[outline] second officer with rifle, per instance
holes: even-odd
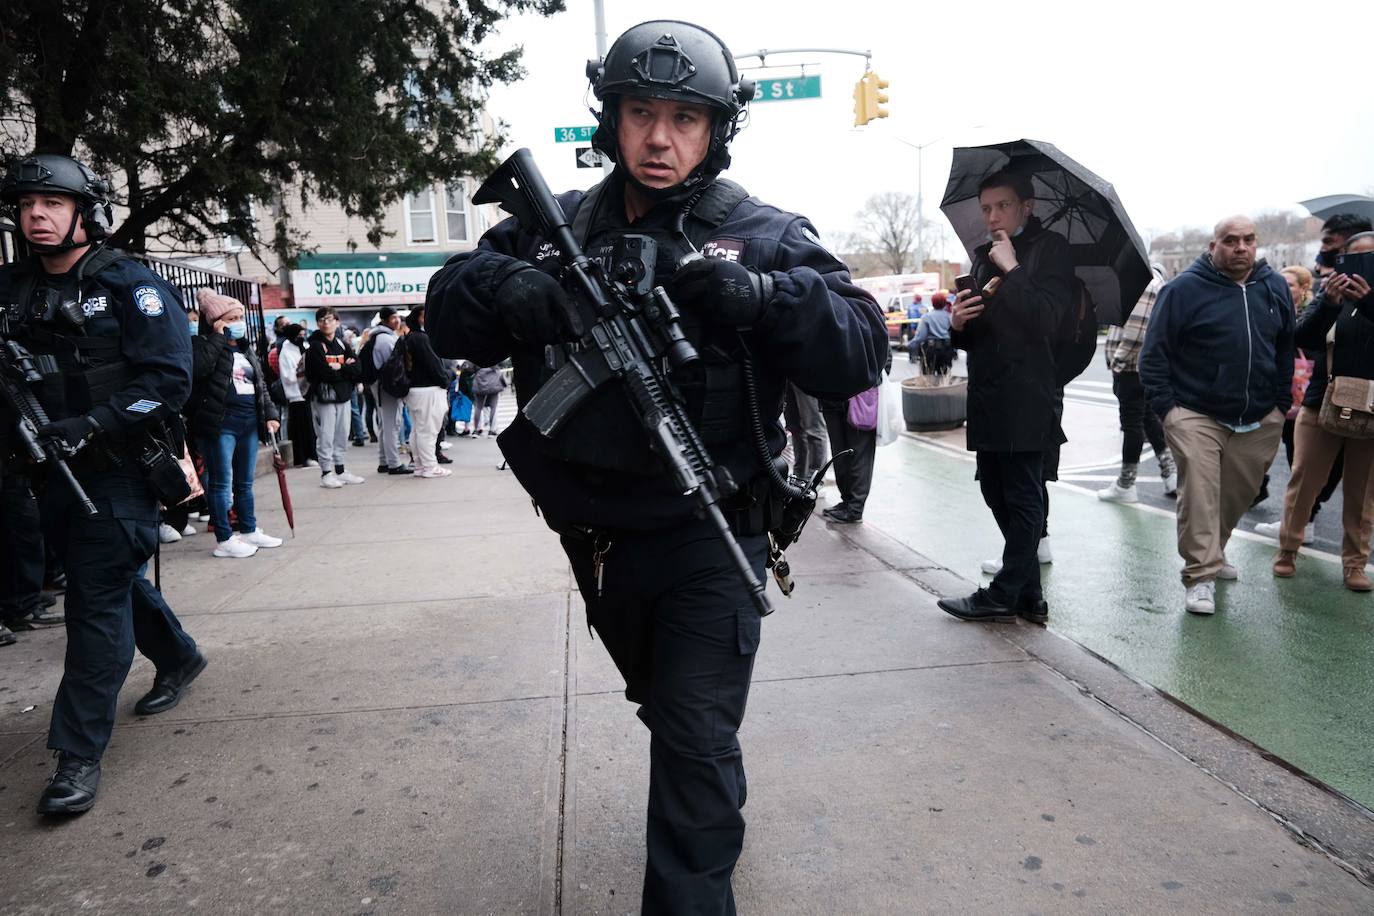
[[[599,333],[643,325],[603,321],[571,279],[583,278],[535,220],[511,218],[488,231],[475,250],[455,256],[433,278],[427,298],[428,329],[439,353],[490,365],[511,357],[521,414],[498,439],[504,454],[551,527],[560,534],[594,627],[627,682],[626,694],[651,732],[646,871],[642,903],[644,913],[734,913],[730,879],[744,839],[745,777],[737,735],[745,710],[764,601],[745,580],[760,580],[784,499],[776,463],[785,439],[777,419],[788,380],[816,397],[844,398],[875,385],[886,359],[887,333],[878,307],[822,245],[807,219],[763,203],[720,176],[754,86],[739,77],[729,50],[712,32],[685,22],[653,21],[633,27],[618,38],[604,59],[587,66],[593,92],[602,104],[594,145],[616,163],[615,171],[588,192],[573,191],[556,198],[596,276],[617,280],[622,291],[663,286],[682,318],[659,326],[684,333],[690,348],[668,341],[661,361],[695,440],[709,452],[707,479],[730,528],[724,537],[700,491],[684,495],[683,480],[691,476],[666,434],[650,437],[644,387],[588,376],[586,388],[566,387],[576,411],[564,423],[541,390],[568,383],[568,366],[608,366],[607,358],[593,359]],[[662,318],[672,307],[646,294],[622,299]],[[621,355],[599,337],[613,370]]]
[[[0,433],[7,453],[35,463],[31,474],[42,486],[39,500],[45,539],[63,561],[69,581],[65,601],[67,643],[64,673],[53,707],[48,746],[56,752],[57,766],[38,803],[40,813],[60,815],[87,811],[96,801],[103,753],[112,733],[118,694],[131,665],[135,646],[157,666],[153,689],[134,706],[143,716],[171,708],[206,662],[167,605],[139,571],[157,547],[159,500],[171,506],[189,491],[175,459],[181,450],[180,410],[191,388],[191,359],[185,313],[175,291],[146,267],[103,246],[112,221],[106,184],[85,165],[65,156],[39,153],[13,164],[0,185],[0,203],[14,219],[33,255],[0,268],[5,403],[0,404]]]

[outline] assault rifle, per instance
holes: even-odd
[[[653,284],[655,241],[645,236],[627,236],[609,278],[604,267],[589,260],[575,239],[563,210],[551,193],[529,150],[519,149],[500,166],[473,195],[474,204],[497,203],[557,247],[562,270],[562,282],[571,299],[574,330],[581,334],[580,345],[566,355],[566,361],[526,404],[522,412],[543,436],[554,437],[592,393],[613,379],[621,385],[652,446],[684,494],[694,496],[699,513],[713,524],[761,615],[772,613],[763,583],[758,580],[719,508],[722,491],[733,491],[736,485],[715,464],[685,411],[684,402],[665,369],[664,362],[679,370],[696,362],[700,357],[681,329],[680,314],[662,287]]]
[[[50,439],[40,439],[36,431],[50,422],[47,415],[31,389],[32,385],[42,382],[43,377],[36,368],[32,354],[17,342],[5,339],[0,349],[0,392],[17,417],[17,428],[20,438],[32,459],[38,463],[51,463],[74,494],[88,516],[95,517],[99,512],[65,462],[72,452]]]

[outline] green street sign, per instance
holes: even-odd
[[[821,79],[819,75],[781,79],[761,79],[756,82],[757,92],[753,102],[780,101],[817,98],[821,97]]]
[[[561,127],[555,128],[555,142],[574,142],[585,143],[590,141],[596,130],[596,126],[575,126],[573,127]]]

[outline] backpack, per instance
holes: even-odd
[[[365,385],[370,386],[379,380],[379,370],[375,363],[375,345],[378,334],[373,333],[364,345],[359,353],[358,358],[360,369],[360,381]]]
[[[403,398],[410,392],[411,384],[405,360],[405,338],[401,337],[397,341],[387,360],[378,371],[378,381],[382,390],[391,396],[398,399]]]
[[[1098,322],[1094,300],[1082,280],[1076,280],[1077,294],[1074,307],[1067,311],[1052,342],[1052,347],[1055,363],[1055,382],[1057,387],[1063,387],[1078,377],[1092,361],[1096,351],[1098,332]]]
[[[280,351],[281,347],[284,342],[284,338],[278,338],[269,349],[267,355],[267,363],[271,376],[272,380],[280,380]]]

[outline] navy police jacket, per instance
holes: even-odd
[[[113,440],[121,441],[148,424],[167,420],[178,414],[191,393],[191,352],[186,313],[176,290],[142,264],[122,257],[82,281],[79,297],[85,320],[80,328],[60,316],[45,321],[34,315],[34,303],[17,301],[34,276],[40,289],[59,280],[43,274],[40,260],[32,259],[0,267],[0,307],[4,307],[8,333],[34,353],[56,356],[66,391],[39,390],[39,399],[54,415],[53,403],[66,403],[65,415],[90,414]],[[122,361],[124,371],[100,372]],[[110,387],[103,390],[98,379],[110,378]],[[59,380],[46,377],[42,385],[45,389]]]
[[[1259,421],[1276,408],[1285,413],[1291,404],[1291,383],[1294,361],[1295,312],[1285,280],[1261,259],[1242,285],[1219,272],[1205,253],[1160,291],[1148,327],[1139,362],[1140,377],[1152,408],[1162,417],[1173,407],[1179,405],[1235,427]]]
[[[754,367],[768,451],[777,457],[786,438],[778,421],[786,381],[819,398],[843,399],[876,385],[888,357],[886,328],[876,301],[853,283],[845,265],[824,248],[808,220],[738,192],[738,202],[697,241],[704,256],[730,258],[769,275],[774,289],[759,321],[747,331],[721,328],[702,321],[681,303],[684,331],[702,357],[700,368],[672,374],[690,416],[715,461],[741,487],[765,473],[751,435],[740,366],[746,358]],[[675,489],[629,411],[624,392],[612,381],[589,398],[557,441],[544,440],[522,416],[501,435],[500,443],[514,470],[556,530],[559,524],[652,531],[690,517],[695,504]],[[487,232],[474,250],[453,256],[429,282],[426,327],[440,356],[465,358],[485,367],[511,357],[518,404],[522,407],[551,373],[543,353],[515,342],[494,305],[496,288],[518,259],[556,276],[561,268],[554,245],[510,217]],[[664,285],[689,242],[672,228],[683,202],[666,201],[632,224],[625,217],[619,171],[589,192],[573,191],[558,197],[565,215],[587,229],[578,242],[593,260],[604,259],[624,232],[647,234],[660,240],[656,283]],[[583,205],[590,207],[591,220],[575,218]]]

